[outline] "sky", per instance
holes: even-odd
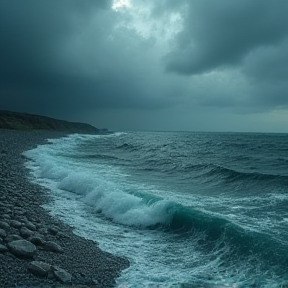
[[[87,122],[99,128],[106,128],[115,131],[140,130],[230,132],[288,132],[288,0],[278,0],[113,0],[0,0],[0,110],[9,110],[43,115],[71,121]]]

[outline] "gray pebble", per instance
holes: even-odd
[[[69,283],[71,282],[72,278],[71,274],[66,271],[63,269],[57,267],[53,267],[53,272],[56,279],[64,284]]]
[[[5,238],[7,235],[5,230],[0,228],[0,236],[1,238]]]
[[[27,238],[33,235],[34,233],[34,232],[25,227],[22,227],[20,230],[20,235],[25,238]]]
[[[32,236],[27,239],[29,241],[35,245],[38,245],[36,246],[40,245],[40,246],[44,244],[46,242],[43,240],[43,236],[42,238],[39,234],[39,236]]]
[[[0,244],[0,253],[2,253],[8,251],[8,248],[4,245]]]
[[[16,228],[20,228],[22,225],[22,223],[16,220],[10,220],[10,226]]]
[[[62,253],[64,252],[61,246],[56,243],[52,241],[48,241],[43,244],[43,248],[44,250],[53,252]]]
[[[49,227],[48,230],[48,232],[55,236],[58,232],[58,229],[54,227]]]
[[[3,214],[2,217],[4,219],[9,220],[11,218],[9,214]]]
[[[18,216],[20,215],[21,216],[26,214],[26,211],[20,208],[18,208],[18,209],[14,211],[15,215],[19,215]]]
[[[23,239],[20,235],[16,234],[10,234],[12,235],[8,235],[5,239],[6,242],[9,242],[17,240],[22,240]]]
[[[0,228],[8,230],[6,229],[10,229],[10,225],[6,222],[4,221],[0,221]]]
[[[32,231],[36,231],[36,226],[32,223],[28,221],[25,223],[25,225],[28,229]]]
[[[41,261],[33,261],[29,264],[28,269],[32,274],[33,274],[37,276],[41,276],[42,277],[48,275],[49,271],[50,271],[51,265]]]
[[[47,235],[47,229],[45,228],[42,228],[38,229],[38,232],[45,235],[46,233]]]
[[[65,239],[66,237],[66,239],[71,237],[66,234],[62,232],[58,232],[57,234],[57,238],[62,239],[60,238]]]

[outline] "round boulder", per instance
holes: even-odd
[[[36,252],[36,246],[30,242],[26,240],[17,240],[8,243],[8,246],[11,252],[12,253],[16,256],[22,258],[33,258]]]

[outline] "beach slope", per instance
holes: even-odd
[[[99,249],[96,243],[75,235],[70,227],[49,215],[41,206],[51,200],[44,188],[29,181],[29,172],[24,165],[26,160],[21,152],[33,148],[38,144],[44,143],[46,138],[56,138],[66,135],[62,132],[36,131],[21,131],[0,129],[0,287],[105,287],[113,287],[116,278],[120,275],[121,271],[129,266],[128,260],[110,254]]]

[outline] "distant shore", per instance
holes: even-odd
[[[100,250],[95,242],[85,239],[74,234],[71,227],[52,217],[40,206],[51,200],[43,187],[32,183],[28,180],[29,172],[24,165],[26,158],[22,155],[23,151],[34,148],[38,144],[44,143],[46,138],[56,138],[64,136],[64,132],[36,131],[20,131],[0,129],[0,252],[0,287],[111,287],[115,286],[115,279],[120,275],[121,271],[129,266],[128,260]]]
[[[36,115],[11,111],[0,110],[0,129],[26,130],[35,130],[56,131],[60,131],[68,133],[81,133],[92,134],[105,133],[109,131],[106,129],[99,129],[91,125],[86,123],[72,122],[67,121],[39,115]]]

